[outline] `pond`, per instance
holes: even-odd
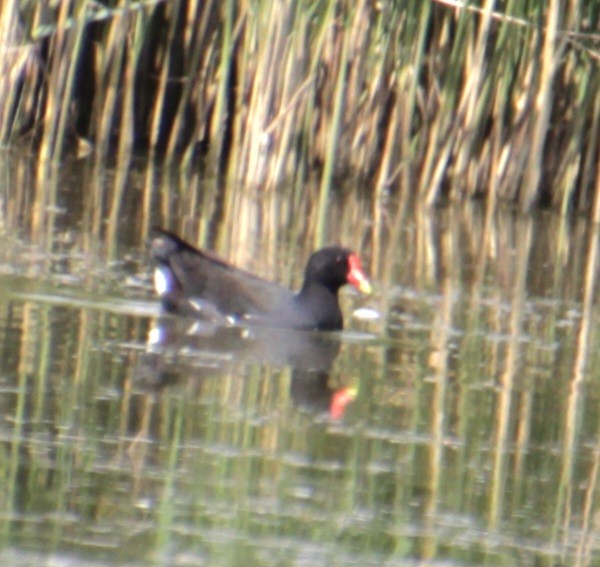
[[[468,205],[425,211],[405,203],[378,206],[356,197],[361,191],[340,191],[330,210],[327,239],[358,250],[376,291],[366,299],[345,288],[340,295],[347,325],[342,333],[307,333],[264,328],[208,327],[161,315],[152,287],[148,244],[154,225],[164,226],[254,272],[296,288],[316,239],[316,188],[291,187],[267,194],[208,181],[200,175],[146,164],[118,165],[109,169],[82,160],[52,169],[11,153],[0,154],[0,564],[4,566],[180,566],[363,566],[600,565],[600,402],[599,317],[597,303],[598,229],[580,218],[567,222],[543,213],[528,218]]]

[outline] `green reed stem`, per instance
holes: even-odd
[[[338,75],[335,90],[335,96],[331,129],[329,133],[327,150],[322,178],[321,180],[318,203],[315,242],[315,246],[322,246],[326,240],[326,221],[332,181],[335,165],[337,149],[342,131],[343,115],[347,70],[348,34],[345,27],[342,31],[342,46],[339,61]]]

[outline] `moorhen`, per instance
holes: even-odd
[[[174,234],[162,229],[156,229],[157,235],[152,242],[152,253],[157,263],[154,275],[155,287],[165,310],[176,314],[207,319],[221,323],[255,323],[306,330],[340,330],[343,326],[343,319],[338,300],[338,289],[348,282],[365,294],[371,293],[371,287],[362,269],[358,256],[346,248],[328,247],[313,253],[306,266],[304,280],[301,290],[296,294],[283,286],[265,280],[233,266],[209,253],[197,249]]]

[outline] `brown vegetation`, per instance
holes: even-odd
[[[600,93],[598,7],[590,1],[561,7],[558,1],[527,3],[511,0],[500,5],[489,0],[476,7],[452,0],[395,2],[366,0],[272,1],[115,0],[110,6],[89,0],[64,0],[54,4],[5,0],[0,6],[0,138],[3,143],[20,141],[45,159],[60,159],[67,152],[93,152],[97,159],[128,156],[141,148],[192,167],[202,164],[209,175],[216,174],[267,190],[283,182],[303,183],[313,173],[321,178],[319,217],[322,226],[332,184],[342,179],[355,181],[368,195],[379,198],[390,192],[417,197],[429,206],[443,199],[487,198],[492,208],[500,199],[518,204],[525,212],[540,203],[563,211],[600,211],[594,203],[600,193]]]

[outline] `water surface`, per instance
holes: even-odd
[[[555,217],[518,218],[508,211],[489,216],[471,207],[422,212],[390,206],[383,211],[344,192],[332,206],[329,238],[360,250],[377,290],[366,300],[345,289],[342,297],[347,329],[339,334],[301,333],[269,329],[213,328],[161,318],[151,288],[147,244],[152,224],[167,226],[254,271],[293,286],[300,282],[303,264],[315,244],[313,192],[289,188],[276,195],[222,187],[193,175],[143,165],[106,170],[82,161],[56,169],[40,167],[14,155],[3,155],[0,162],[0,475],[0,565],[186,565],[277,566],[484,565],[599,565],[600,364],[598,360],[597,229],[578,219],[567,226]],[[358,308],[374,309],[381,317],[366,322],[351,315]]]

